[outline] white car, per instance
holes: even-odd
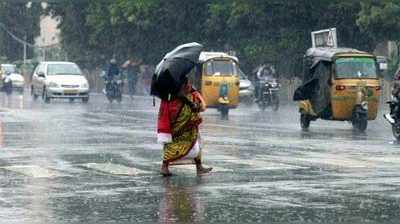
[[[255,93],[255,89],[253,85],[241,69],[239,69],[240,81],[240,88],[239,93],[240,101],[245,103],[250,104],[253,102]]]
[[[24,77],[20,74],[18,72],[16,68],[16,65],[10,64],[1,64],[0,67],[0,79],[1,79],[7,74],[9,74],[9,78],[11,79],[13,89],[15,89],[21,92],[23,92],[25,83]]]
[[[89,84],[87,80],[82,73],[79,67],[75,63],[69,62],[41,62],[36,68],[33,73],[32,78],[31,94],[36,100],[40,95],[46,103],[50,103],[51,99],[58,98],[69,99],[71,102],[75,99],[82,99],[83,103],[87,103],[89,99]]]

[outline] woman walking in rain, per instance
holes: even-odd
[[[193,89],[191,81],[185,77],[179,94],[170,101],[162,100],[160,106],[158,122],[158,142],[163,144],[163,161],[160,172],[164,176],[170,176],[171,174],[169,168],[170,163],[180,160],[193,160],[196,165],[197,174],[202,174],[210,172],[213,168],[207,168],[203,167],[201,157],[201,150],[199,140],[199,126],[202,121],[199,113],[204,111],[206,107],[205,103],[200,93]]]
[[[151,94],[158,97],[162,100],[160,105],[158,121],[158,142],[163,144],[163,161],[160,173],[165,176],[170,176],[169,165],[179,160],[192,160],[196,165],[198,175],[210,172],[212,168],[204,168],[202,165],[201,150],[199,140],[199,126],[202,120],[199,113],[205,110],[206,106],[201,94],[192,88],[192,84],[187,75],[195,68],[202,50],[203,46],[197,43],[187,43],[179,46],[165,55],[161,61],[157,66],[152,79]]]

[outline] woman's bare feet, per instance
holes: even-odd
[[[168,165],[170,165],[166,162],[163,162],[161,168],[160,173],[165,177],[172,176],[172,174],[169,170]]]
[[[211,172],[213,168],[211,167],[206,168],[201,165],[199,166],[197,166],[197,174],[200,175],[205,174]]]
[[[205,174],[211,172],[212,168],[213,167],[205,168],[202,164],[202,163],[201,159],[196,159],[198,158],[194,159],[196,166],[197,174],[200,175]]]

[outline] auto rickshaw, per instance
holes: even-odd
[[[378,75],[377,61],[375,56],[368,53],[353,49],[343,48],[312,48],[307,51],[304,60],[304,77],[303,84],[296,91],[294,95],[294,100],[299,102],[300,122],[303,130],[307,130],[310,126],[310,122],[319,118],[327,120],[346,121],[350,121],[354,129],[359,131],[363,131],[367,128],[368,120],[374,120],[377,116],[381,86]]]
[[[240,83],[239,72],[239,62],[237,58],[221,52],[201,52],[199,59],[199,65],[196,72],[201,73],[196,76],[201,78],[195,86],[199,89],[203,96],[208,108],[215,108],[219,110],[223,119],[227,118],[230,109],[236,108],[239,102],[239,87]]]

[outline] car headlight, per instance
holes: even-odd
[[[54,82],[49,82],[48,86],[52,88],[57,88],[58,86],[58,84]]]
[[[279,87],[278,83],[273,82],[272,84],[271,82],[271,87],[275,88]]]
[[[88,83],[85,83],[80,86],[83,88],[89,88],[89,87]]]

